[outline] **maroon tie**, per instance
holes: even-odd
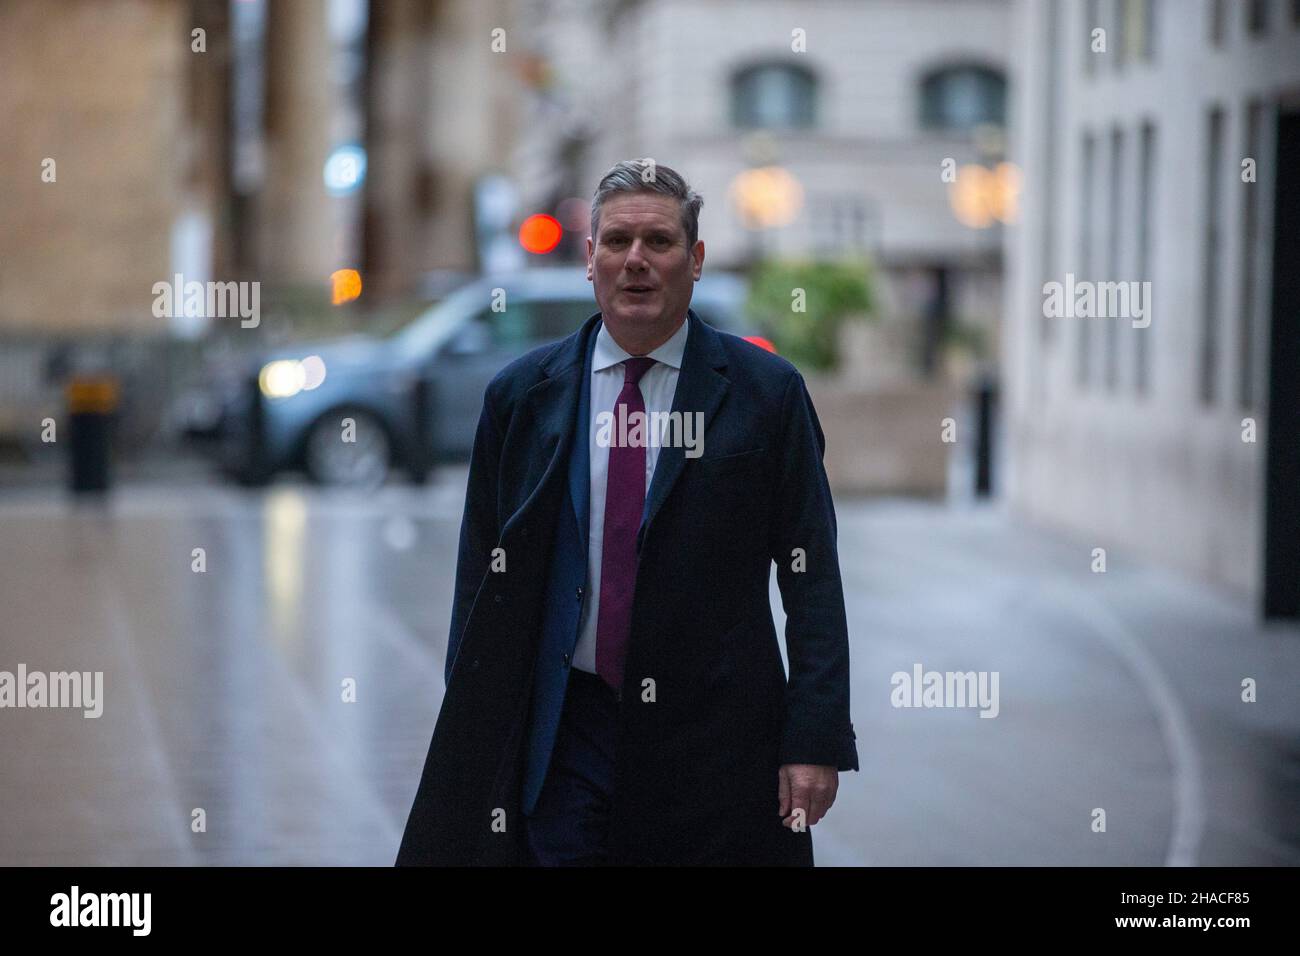
[[[599,676],[614,690],[621,693],[626,653],[630,635],[631,614],[637,567],[636,542],[645,500],[646,443],[650,424],[645,421],[641,434],[643,441],[622,446],[619,442],[619,424],[636,412],[645,413],[645,403],[637,382],[657,360],[647,357],[633,357],[625,360],[625,380],[615,405],[607,474],[596,643],[596,669]]]

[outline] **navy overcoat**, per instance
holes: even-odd
[[[812,831],[794,832],[780,823],[777,768],[788,762],[859,769],[850,711],[849,641],[836,545],[836,519],[823,462],[825,439],[803,379],[790,362],[742,339],[713,329],[689,310],[690,327],[672,409],[704,416],[703,455],[690,459],[683,447],[661,447],[638,538],[638,566],[620,721],[609,843],[612,863],[635,865],[714,864],[812,865]],[[396,862],[400,865],[506,865],[526,862],[520,815],[531,750],[537,748],[538,688],[561,686],[573,646],[576,612],[555,612],[581,600],[580,586],[560,594],[556,541],[573,530],[576,496],[569,455],[586,452],[577,445],[585,363],[601,319],[598,312],[570,337],[519,357],[496,375],[486,390],[470,463],[448,644],[447,688]],[[768,600],[773,560],[786,616],[787,678]]]

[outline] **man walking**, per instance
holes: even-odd
[[[811,828],[835,800],[839,771],[859,769],[849,708],[848,640],[831,497],[822,462],[825,441],[802,378],[790,362],[704,324],[688,306],[705,257],[697,222],[702,200],[675,171],[648,161],[619,162],[601,181],[593,199],[587,269],[600,311],[567,339],[527,354],[504,368],[488,387],[472,453],[447,655],[447,689],[397,864],[812,864]],[[773,559],[786,612],[787,681],[768,601],[768,582]]]

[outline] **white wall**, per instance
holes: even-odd
[[[1300,87],[1300,32],[1291,25],[1289,4],[1274,3],[1270,32],[1262,40],[1244,36],[1246,4],[1229,3],[1233,26],[1222,50],[1208,42],[1209,0],[1158,1],[1155,60],[1116,71],[1103,61],[1092,78],[1082,72],[1087,46],[1081,0],[1061,3],[1061,41],[1054,51],[1045,43],[1046,6],[1034,0],[1017,0],[1014,9],[1016,52],[1025,72],[1013,108],[1012,151],[1026,178],[1026,216],[1007,236],[1008,282],[1005,362],[1012,501],[1029,516],[1082,532],[1091,546],[1111,546],[1167,562],[1251,599],[1258,597],[1261,574],[1263,408],[1243,408],[1237,403],[1243,189],[1259,189],[1261,223],[1271,224],[1271,137],[1259,153],[1260,182],[1242,184],[1238,165],[1245,152],[1245,106],[1254,96],[1272,100],[1284,89]],[[1150,277],[1154,309],[1149,329],[1121,325],[1119,387],[1108,391],[1101,378],[1104,333],[1100,319],[1060,319],[1050,342],[1041,340],[1043,282],[1083,271],[1079,211],[1088,207],[1101,231],[1098,279],[1136,279],[1136,135],[1142,121],[1153,120],[1157,131]],[[1226,108],[1220,220],[1218,400],[1201,404],[1198,373],[1207,185],[1206,114],[1212,102]],[[1126,135],[1119,273],[1108,270],[1109,134],[1117,123]],[[1264,229],[1256,299],[1256,394],[1262,398],[1270,242]],[[1081,201],[1081,142],[1084,129],[1099,132],[1100,207]],[[1086,388],[1076,383],[1076,323],[1091,321],[1095,376]],[[1139,396],[1134,378],[1137,336],[1146,336],[1151,357],[1150,391]],[[1262,422],[1257,444],[1241,442],[1241,420],[1249,414]],[[1048,128],[1053,71],[1061,71],[1055,135]],[[1050,137],[1059,165],[1047,168]]]

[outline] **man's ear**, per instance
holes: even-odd
[[[588,236],[586,240],[587,254],[587,272],[586,276],[589,282],[593,279],[593,257],[594,247],[592,237]]]
[[[693,277],[696,281],[700,278],[705,255],[705,248],[703,240],[697,240],[691,252]]]

